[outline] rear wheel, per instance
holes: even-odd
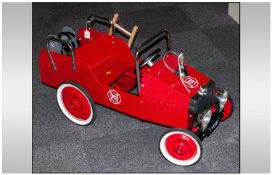
[[[166,159],[172,163],[177,165],[184,166],[192,165],[199,161],[202,155],[203,150],[201,142],[199,138],[193,133],[187,130],[183,129],[175,129],[168,132],[162,136],[160,143],[160,148],[161,152]]]
[[[80,125],[87,125],[91,123],[95,120],[96,110],[95,105],[93,101],[89,95],[82,89],[71,84],[62,84],[57,90],[57,100],[60,107],[65,116],[73,122]]]

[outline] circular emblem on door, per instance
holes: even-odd
[[[187,76],[183,78],[184,83],[186,86],[186,87],[190,88],[194,88],[198,86],[199,83],[198,82],[196,78],[189,76]]]
[[[112,102],[114,104],[120,104],[121,102],[121,97],[119,93],[117,91],[113,90],[109,90],[107,94],[107,96],[110,102]]]

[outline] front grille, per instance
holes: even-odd
[[[205,94],[201,95],[198,93],[197,93],[191,98],[189,107],[189,111],[194,114],[198,114],[202,112],[207,109],[210,109],[212,105],[213,99],[213,93],[215,88],[215,84],[213,80],[209,80],[206,84],[202,85],[203,90],[204,89],[207,89],[207,92]]]

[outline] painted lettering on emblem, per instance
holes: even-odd
[[[183,78],[183,81],[187,88],[193,88],[197,87],[199,83],[198,82],[196,78],[189,76],[187,76]]]
[[[109,90],[107,94],[107,96],[110,102],[112,102],[114,104],[120,104],[121,102],[121,97],[119,93],[117,91],[113,90]]]

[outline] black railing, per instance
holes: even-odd
[[[53,35],[49,35],[47,39],[47,52],[49,56],[50,60],[54,70],[56,71],[57,69],[51,54],[50,52],[50,48],[49,43],[51,41],[57,42],[63,45],[68,47],[71,51],[72,57],[72,66],[73,70],[76,70],[75,58],[74,51],[73,47],[70,41],[66,41],[62,40],[59,38]]]
[[[140,81],[139,68],[139,64],[138,60],[140,55],[144,52],[151,46],[162,39],[166,39],[166,45],[167,51],[169,51],[171,50],[170,41],[170,36],[169,32],[165,29],[164,29],[153,35],[142,43],[137,49],[136,51],[135,58],[134,62],[135,60],[136,74],[137,82],[138,96],[140,93]]]
[[[111,22],[111,20],[103,16],[92,14],[88,17],[88,22],[92,23],[90,24],[93,25],[93,21],[94,22],[102,23],[108,25],[112,25]]]

